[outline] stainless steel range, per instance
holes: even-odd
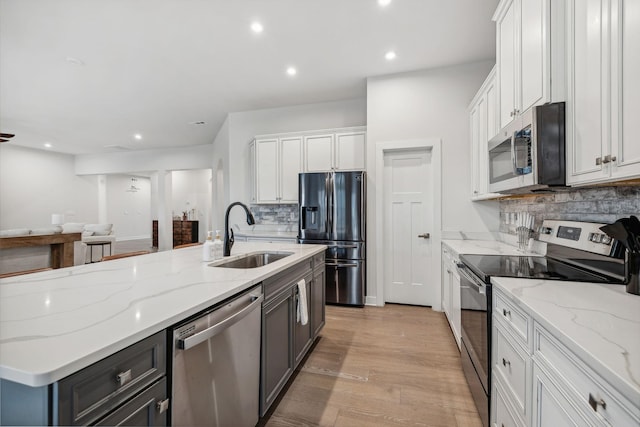
[[[606,224],[545,220],[540,230],[540,240],[547,243],[547,256],[466,255],[460,256],[459,270],[461,279],[460,284],[461,303],[462,347],[461,353],[464,372],[478,410],[485,426],[489,425],[490,394],[491,386],[491,347],[492,295],[491,276],[519,278],[621,284],[627,283],[629,279],[624,246],[601,230]]]

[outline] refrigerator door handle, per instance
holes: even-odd
[[[328,173],[325,178],[325,207],[326,211],[325,232],[327,235],[330,231],[331,227],[331,212],[329,206],[330,206],[331,190],[331,177]]]
[[[328,184],[327,191],[328,204],[327,207],[327,232],[333,237],[334,207],[334,192],[335,190],[334,175],[332,171],[328,176],[327,179]]]

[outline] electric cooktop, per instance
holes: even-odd
[[[517,256],[495,255],[461,255],[460,260],[482,280],[488,284],[491,276],[569,281],[603,283],[622,283],[622,280],[604,274],[575,267],[564,262],[542,256]]]

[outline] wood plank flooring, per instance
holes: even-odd
[[[481,423],[462,371],[460,355],[444,315],[429,308],[389,304],[382,308],[375,307],[355,308],[327,306],[326,324],[316,345],[289,384],[285,393],[259,424],[267,426],[403,426],[482,427]]]

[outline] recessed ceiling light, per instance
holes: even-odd
[[[53,147],[52,146],[52,144],[48,142],[46,142],[45,144],[44,142],[44,147],[49,148]]]
[[[391,0],[378,0],[378,4],[382,7],[384,7],[388,6],[391,2]]]
[[[142,139],[142,135],[140,134],[134,134],[134,138],[137,140],[141,140]]]
[[[388,51],[385,55],[385,59],[390,61],[395,59],[396,57],[396,53],[393,51]]]
[[[297,73],[297,71],[295,67],[288,67],[286,71],[286,73],[290,76],[295,76]]]
[[[255,21],[251,24],[251,30],[255,33],[262,33],[264,29],[263,25],[259,22]]]

